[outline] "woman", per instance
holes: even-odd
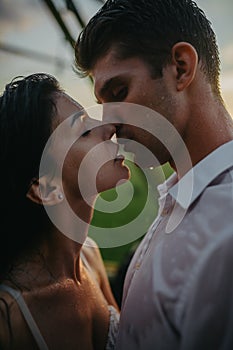
[[[86,238],[88,228],[93,212],[93,204],[98,192],[114,187],[119,181],[128,179],[129,174],[128,168],[124,166],[123,158],[117,156],[118,146],[110,140],[116,131],[113,125],[101,125],[87,116],[80,105],[63,92],[55,78],[46,74],[34,74],[24,78],[19,78],[8,85],[0,99],[0,149],[2,196],[1,205],[0,286],[0,348],[7,349],[104,349],[112,349],[117,323],[118,309],[110,288],[99,251],[94,242]],[[95,153],[101,145],[101,150],[98,154],[98,159],[102,157],[102,165],[96,175],[96,192],[90,182],[97,158]],[[81,188],[77,179],[79,169],[88,186]],[[69,218],[69,211],[77,216],[75,224]],[[61,131],[59,140],[56,131],[61,127]],[[60,154],[65,155],[61,165]],[[41,162],[41,158],[49,161]],[[58,170],[62,164],[62,172]],[[88,154],[95,155],[88,158]]]

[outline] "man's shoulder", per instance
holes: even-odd
[[[229,210],[233,205],[233,168],[231,168],[219,175],[205,187],[203,191],[200,195],[195,201],[191,207],[191,209],[195,209],[195,208],[200,206],[203,211],[206,215],[211,214],[211,210],[215,211],[214,208],[216,208],[221,212],[224,210]]]

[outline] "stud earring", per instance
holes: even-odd
[[[64,194],[60,193],[59,192],[58,197],[61,201],[63,199],[63,195]]]

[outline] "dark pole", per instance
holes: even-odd
[[[51,0],[42,0],[45,2],[52,13],[56,20],[63,32],[67,41],[69,42],[73,49],[74,49],[75,41],[72,37],[69,31],[61,17],[60,14],[53,3],[53,1]]]
[[[48,63],[48,62],[52,64],[56,63],[61,66],[65,67],[66,65],[66,63],[61,58],[55,57],[45,53],[37,52],[36,51],[25,48],[21,48],[13,45],[0,42],[0,50],[10,54],[22,56],[27,57],[31,59],[34,59]]]
[[[65,35],[65,37],[71,45],[73,50],[74,50],[75,45],[75,41],[72,37],[61,16],[60,15],[59,11],[56,8],[52,0],[43,0],[46,4],[51,12],[55,18],[58,24],[62,30]],[[72,0],[66,0],[67,6],[68,9],[74,12],[75,15],[78,20],[78,21],[82,28],[86,25],[80,16]],[[90,75],[89,78],[89,79],[91,83],[94,83]]]
[[[81,28],[84,28],[85,26],[85,24],[78,12],[77,9],[72,0],[65,0],[68,11],[69,10],[73,12],[77,19],[80,24]]]

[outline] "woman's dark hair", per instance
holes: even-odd
[[[6,86],[4,91],[0,98],[0,153],[1,173],[0,177],[1,181],[1,201],[0,208],[1,218],[0,222],[1,228],[0,259],[0,277],[5,273],[8,266],[20,255],[29,249],[33,248],[43,239],[40,236],[44,228],[48,226],[48,219],[43,206],[32,203],[26,196],[32,179],[39,177],[39,169],[41,156],[44,148],[52,131],[52,121],[56,111],[56,94],[62,91],[57,80],[50,75],[42,73],[30,75],[26,77],[18,77]]]
[[[188,42],[194,46],[197,52],[207,79],[216,95],[220,97],[219,84],[220,65],[219,54],[215,34],[211,27],[210,23],[201,9],[192,0],[107,0],[103,6],[89,22],[79,36],[75,46],[76,64],[77,72],[85,76],[89,74],[94,66],[97,60],[107,52],[110,48],[115,47],[118,57],[122,59],[135,56],[141,58],[151,66],[152,78],[162,77],[162,68],[171,60],[171,48],[175,43],[183,41]]]

